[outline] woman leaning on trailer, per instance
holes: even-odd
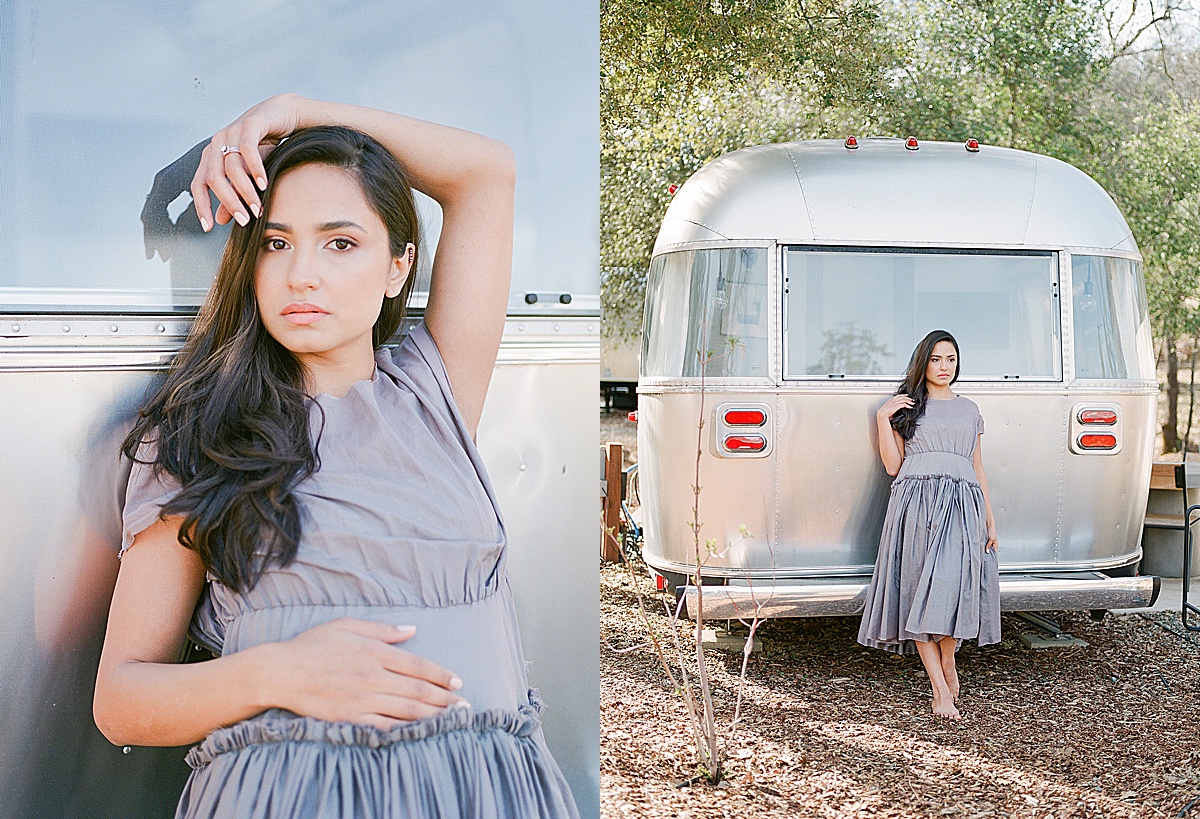
[[[984,422],[974,402],[950,390],[959,373],[958,344],[950,333],[938,329],[928,334],[913,351],[904,382],[877,412],[879,452],[887,473],[894,476],[877,558],[858,635],[859,643],[899,653],[918,652],[932,685],[934,715],[957,720],[960,688],[954,656],[963,639],[976,639],[980,646],[1000,641],[999,581],[996,531],[981,454]]]
[[[575,817],[571,795],[541,736],[536,697],[528,691],[506,576],[504,527],[473,439],[498,350],[506,309],[511,262],[514,166],[508,147],[478,135],[389,113],[286,95],[265,100],[214,136],[191,187],[201,225],[236,221],[209,297],[162,387],[147,404],[124,449],[135,462],[126,499],[122,558],[96,685],[94,717],[107,738],[118,744],[177,745],[196,742],[179,817]],[[442,205],[443,221],[424,319],[393,352],[380,347],[399,328],[416,263],[419,228],[410,183]],[[204,663],[175,664],[189,629],[221,657]]]

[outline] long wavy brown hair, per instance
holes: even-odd
[[[942,341],[949,341],[954,347],[957,359],[959,352],[958,342],[947,330],[934,330],[927,334],[913,351],[904,380],[895,393],[909,395],[914,402],[912,407],[899,410],[891,417],[891,425],[906,441],[911,439],[915,433],[918,422],[925,413],[928,398],[926,380],[926,372],[936,344]],[[958,380],[961,364],[961,360],[956,365],[954,374],[950,381],[951,385]]]
[[[303,510],[294,490],[320,467],[314,437],[310,435],[310,398],[305,394],[304,369],[294,355],[267,332],[260,315],[253,281],[275,188],[271,183],[263,194],[263,215],[243,228],[234,224],[213,285],[189,335],[160,386],[145,405],[122,447],[126,457],[153,464],[157,473],[175,479],[182,488],[161,510],[161,516],[183,516],[178,542],[197,553],[210,573],[221,583],[242,591],[252,588],[269,564],[285,566],[295,558],[301,535]],[[317,127],[298,131],[278,145],[265,160],[268,179],[274,182],[289,171],[312,163],[342,168],[357,180],[367,201],[387,228],[392,256],[403,257],[408,243],[418,245],[418,224],[411,184],[399,161],[374,138],[344,127]],[[403,319],[416,268],[416,256],[400,294],[384,299],[371,336],[377,348],[395,333]]]

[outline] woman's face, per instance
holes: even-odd
[[[372,331],[384,298],[399,293],[410,270],[408,258],[392,258],[386,227],[367,201],[357,180],[344,170],[327,165],[309,164],[290,170],[274,182],[270,210],[255,270],[255,289],[260,316],[269,334],[305,363],[325,359],[332,363],[346,363],[356,356],[372,356]]]
[[[925,377],[928,388],[948,387],[957,370],[957,353],[954,346],[951,342],[943,340],[936,343],[931,354],[927,367]]]

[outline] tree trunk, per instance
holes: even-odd
[[[1167,358],[1167,382],[1166,386],[1167,406],[1167,417],[1162,429],[1163,433],[1163,445],[1164,453],[1178,451],[1180,444],[1178,436],[1178,399],[1179,395],[1178,364],[1178,355],[1175,336],[1171,334],[1166,337],[1165,342]]]

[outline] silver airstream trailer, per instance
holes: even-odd
[[[962,345],[962,371],[955,389],[977,401],[986,420],[984,455],[1000,539],[1003,610],[1103,609],[1152,605],[1159,578],[1136,576],[1152,459],[1157,389],[1139,252],[1124,218],[1101,187],[1074,167],[1046,156],[987,146],[864,138],[767,145],[735,151],[703,167],[675,194],[658,236],[649,273],[639,396],[639,465],[646,564],[694,608],[696,590],[686,583],[696,552],[690,526],[699,440],[701,547],[705,562],[704,613],[713,618],[859,614],[877,549],[889,487],[874,441],[874,412],[899,383],[914,345],[932,328],[948,329]]]
[[[141,0],[83,4],[58,0],[4,0],[0,10],[0,477],[0,816],[98,819],[171,817],[187,774],[186,748],[113,747],[95,728],[90,711],[96,666],[115,574],[126,469],[115,453],[142,396],[178,348],[212,277],[222,243],[199,233],[181,153],[257,101],[282,90],[399,111],[489,134],[514,147],[519,179],[510,313],[477,439],[504,514],[510,543],[509,568],[531,684],[543,691],[545,735],[585,817],[599,817],[599,671],[595,500],[596,394],[599,364],[598,219],[598,6],[594,3],[509,0],[486,4],[336,3],[207,3],[166,6]],[[427,247],[433,247],[441,214],[423,199]]]

